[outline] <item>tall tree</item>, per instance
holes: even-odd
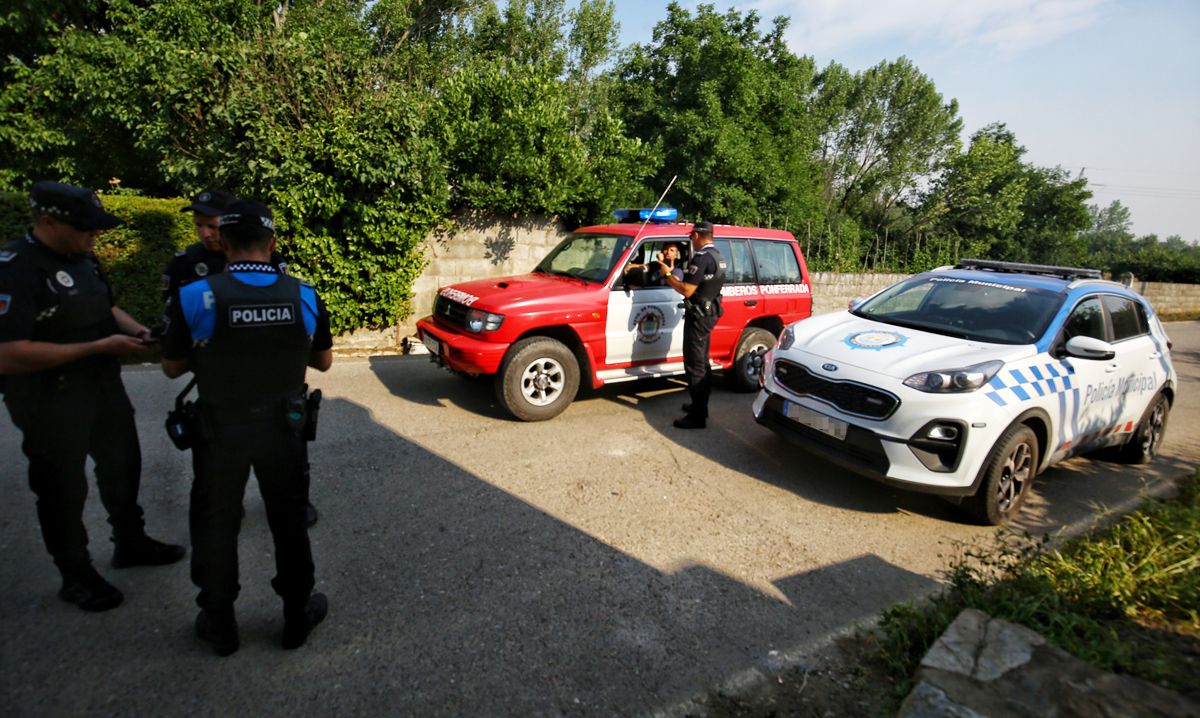
[[[700,5],[693,15],[676,3],[669,4],[667,19],[655,26],[653,43],[633,47],[616,69],[620,81],[614,95],[632,134],[653,146],[663,162],[651,182],[656,189],[665,188],[674,176],[679,178],[666,199],[688,216],[702,216],[715,221],[797,227],[819,215],[818,175],[812,156],[815,140],[804,101],[812,82],[812,60],[792,55],[783,40],[788,20],[778,17],[765,35],[758,29],[759,19],[755,12],[717,14],[711,5]]]

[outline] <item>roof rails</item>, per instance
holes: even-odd
[[[967,269],[975,269],[989,271],[1045,275],[1057,277],[1067,280],[1084,279],[1102,279],[1103,275],[1099,269],[1092,269],[1030,264],[976,259],[961,259],[954,268]]]

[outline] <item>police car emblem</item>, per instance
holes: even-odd
[[[200,262],[195,265],[195,272],[198,276],[203,277],[209,273],[209,269],[205,262]]]
[[[234,327],[253,327],[292,324],[295,320],[294,307],[290,304],[280,304],[278,305],[252,305],[234,306],[229,308],[229,326]]]
[[[634,322],[638,341],[647,344],[656,342],[662,334],[662,330],[665,323],[665,317],[663,313],[658,307],[648,306],[639,313]]]
[[[886,331],[864,331],[845,336],[844,343],[852,349],[862,349],[878,351],[886,348],[903,346],[907,341],[907,337],[896,332]]]
[[[66,288],[70,288],[74,286],[74,279],[65,271],[61,270],[56,273],[55,277],[60,285]]]

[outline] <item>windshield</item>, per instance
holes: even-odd
[[[1043,334],[1062,302],[1062,295],[1046,290],[991,281],[926,275],[912,278],[891,287],[851,310],[854,315],[877,321],[971,340],[1007,344],[1030,344]]]
[[[568,237],[546,256],[536,267],[535,271],[578,278],[585,281],[601,283],[606,279],[630,243],[630,237],[621,235],[576,234]]]

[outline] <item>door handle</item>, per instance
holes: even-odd
[[[757,300],[745,300],[744,305],[748,307],[754,307],[758,304]]]

